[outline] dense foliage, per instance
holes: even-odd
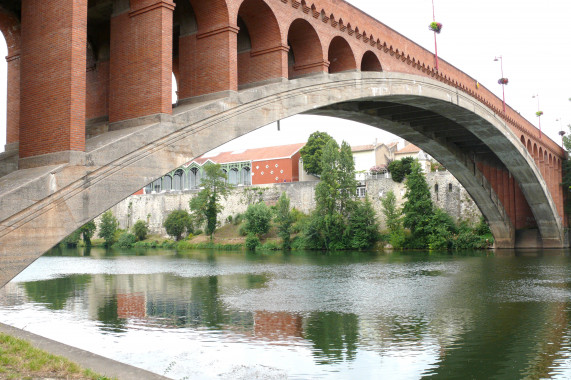
[[[148,234],[148,223],[142,220],[137,220],[133,227],[133,232],[139,242],[145,240]]]
[[[192,221],[190,216],[188,212],[184,210],[174,210],[168,215],[163,224],[166,230],[167,234],[173,237],[176,241],[180,240],[182,236],[185,232],[190,233],[192,232]]]
[[[321,158],[322,154],[322,151],[327,143],[333,139],[330,135],[325,132],[316,131],[310,135],[307,142],[304,147],[300,150],[300,154],[303,161],[303,168],[308,173],[317,176],[321,176],[322,166],[321,168],[322,162]]]
[[[109,210],[102,215],[101,220],[99,226],[99,237],[103,238],[105,242],[104,245],[109,248],[114,242],[115,240],[115,235],[119,224],[113,213]]]
[[[258,236],[265,234],[269,231],[271,225],[272,215],[272,211],[264,202],[260,202],[255,204],[249,205],[246,212],[244,216],[245,220],[245,228],[246,233],[251,234]]]
[[[395,160],[389,163],[388,170],[391,174],[391,178],[396,182],[401,182],[405,179],[407,175],[411,173],[412,168],[412,164],[415,160],[411,157],[406,157],[400,160]]]
[[[371,247],[378,238],[378,227],[374,211],[367,200],[364,205],[356,200],[356,185],[353,156],[349,145],[344,141],[340,148],[333,138],[324,147],[321,160],[321,180],[315,189],[316,208],[305,225],[303,230],[304,248],[333,250],[346,249],[363,249]]]
[[[396,201],[396,197],[393,191],[391,189],[381,200],[382,210],[385,216],[386,223],[389,233],[388,243],[394,248],[399,249],[403,247],[405,239],[405,235],[402,223],[402,214],[401,210],[397,208]]]
[[[293,214],[290,210],[290,200],[287,196],[285,192],[283,192],[278,201],[276,205],[275,215],[274,220],[277,225],[278,232],[278,236],[282,239],[282,248],[288,251],[291,247],[291,235],[295,218]]]
[[[226,182],[227,176],[222,170],[220,164],[212,164],[208,163],[204,167],[205,174],[200,185],[204,188],[190,201],[190,209],[195,223],[198,227],[206,223],[205,230],[206,234],[212,237],[217,226],[217,216],[222,210],[221,200],[227,196],[231,186]]]
[[[79,232],[81,233],[83,241],[84,241],[86,246],[91,246],[91,239],[93,236],[96,230],[96,225],[93,219],[91,221],[85,224],[81,227],[79,228]]]

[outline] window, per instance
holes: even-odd
[[[250,168],[248,167],[244,167],[241,171],[242,180],[242,184],[247,185],[251,185],[251,179]]]
[[[157,193],[161,191],[161,179],[159,178],[153,182],[152,189],[153,192]]]
[[[356,188],[357,193],[357,197],[362,198],[364,198],[366,195],[366,187],[364,186],[360,186]]]
[[[165,175],[163,178],[163,185],[162,190],[165,191],[171,191],[172,189],[172,179],[169,175]]]
[[[239,176],[238,175],[238,170],[234,168],[230,170],[229,175],[229,183],[232,185],[237,185],[238,183]]]
[[[182,190],[182,183],[183,171],[179,169],[179,170],[176,171],[173,177],[172,191],[173,190]]]
[[[439,190],[438,184],[435,184],[434,186],[434,190],[436,197],[437,202],[439,199],[438,188]]]
[[[199,187],[201,182],[201,174],[199,169],[197,168],[191,168],[188,175],[189,175],[190,189],[194,189]]]
[[[453,186],[450,182],[448,185],[448,191],[451,192],[452,192],[453,188]]]
[[[145,186],[144,191],[145,194],[150,194],[152,191],[153,185],[152,183]]]

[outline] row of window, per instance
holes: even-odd
[[[201,180],[203,173],[199,168],[191,168],[187,173],[181,169],[177,170],[172,177],[170,175],[166,175],[147,185],[144,191],[146,194],[163,192],[168,191],[179,191],[200,188]],[[228,183],[235,185],[251,185],[251,173],[249,167],[244,167],[239,171],[235,168],[228,170],[223,169],[223,172],[226,174]]]

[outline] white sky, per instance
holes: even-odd
[[[544,113],[541,119],[542,131],[560,144],[559,130],[571,123],[571,21],[571,2],[567,0],[481,0],[477,1],[457,0],[434,0],[436,21],[443,23],[442,33],[437,37],[439,56],[477,80],[501,98],[502,94],[501,86],[496,83],[500,76],[500,62],[494,62],[494,56],[502,55],[504,75],[510,82],[505,88],[506,102],[523,116],[537,126],[537,100],[531,96],[539,93],[540,108]],[[370,127],[338,119],[312,116],[295,116],[281,122],[281,132],[277,131],[275,124],[259,129],[216,150],[221,151],[238,148],[285,144],[306,141],[309,134],[316,130],[326,131],[340,141],[344,139],[352,145],[372,143],[376,138],[380,141],[393,141],[396,137]],[[432,20],[432,0],[348,0],[354,5],[430,51],[434,49],[433,33],[428,30],[428,25]],[[5,115],[6,63],[1,59],[0,66],[0,152],[5,145]],[[6,56],[5,43],[0,43],[0,56]]]

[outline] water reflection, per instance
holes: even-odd
[[[123,359],[159,373],[176,357],[192,357],[191,365],[180,359],[172,376],[185,377],[193,370],[194,378],[237,377],[256,378],[255,373],[287,375],[292,378],[420,378],[424,377],[451,378],[467,376],[474,378],[543,378],[571,376],[571,305],[571,265],[567,256],[525,255],[494,257],[485,254],[457,257],[424,253],[385,255],[360,254],[327,256],[315,254],[299,254],[258,256],[235,253],[151,251],[147,256],[138,251],[94,250],[87,251],[54,251],[40,260],[0,292],[1,321],[17,325],[46,317],[62,321],[75,320],[80,327],[76,345],[81,346],[82,336],[99,336],[85,349],[112,351],[110,356],[121,358],[121,352],[140,349],[132,344],[133,334],[143,333],[144,348],[150,352],[137,360],[125,353]],[[113,344],[105,341],[105,335],[113,338]],[[49,322],[40,326],[52,328]]]

